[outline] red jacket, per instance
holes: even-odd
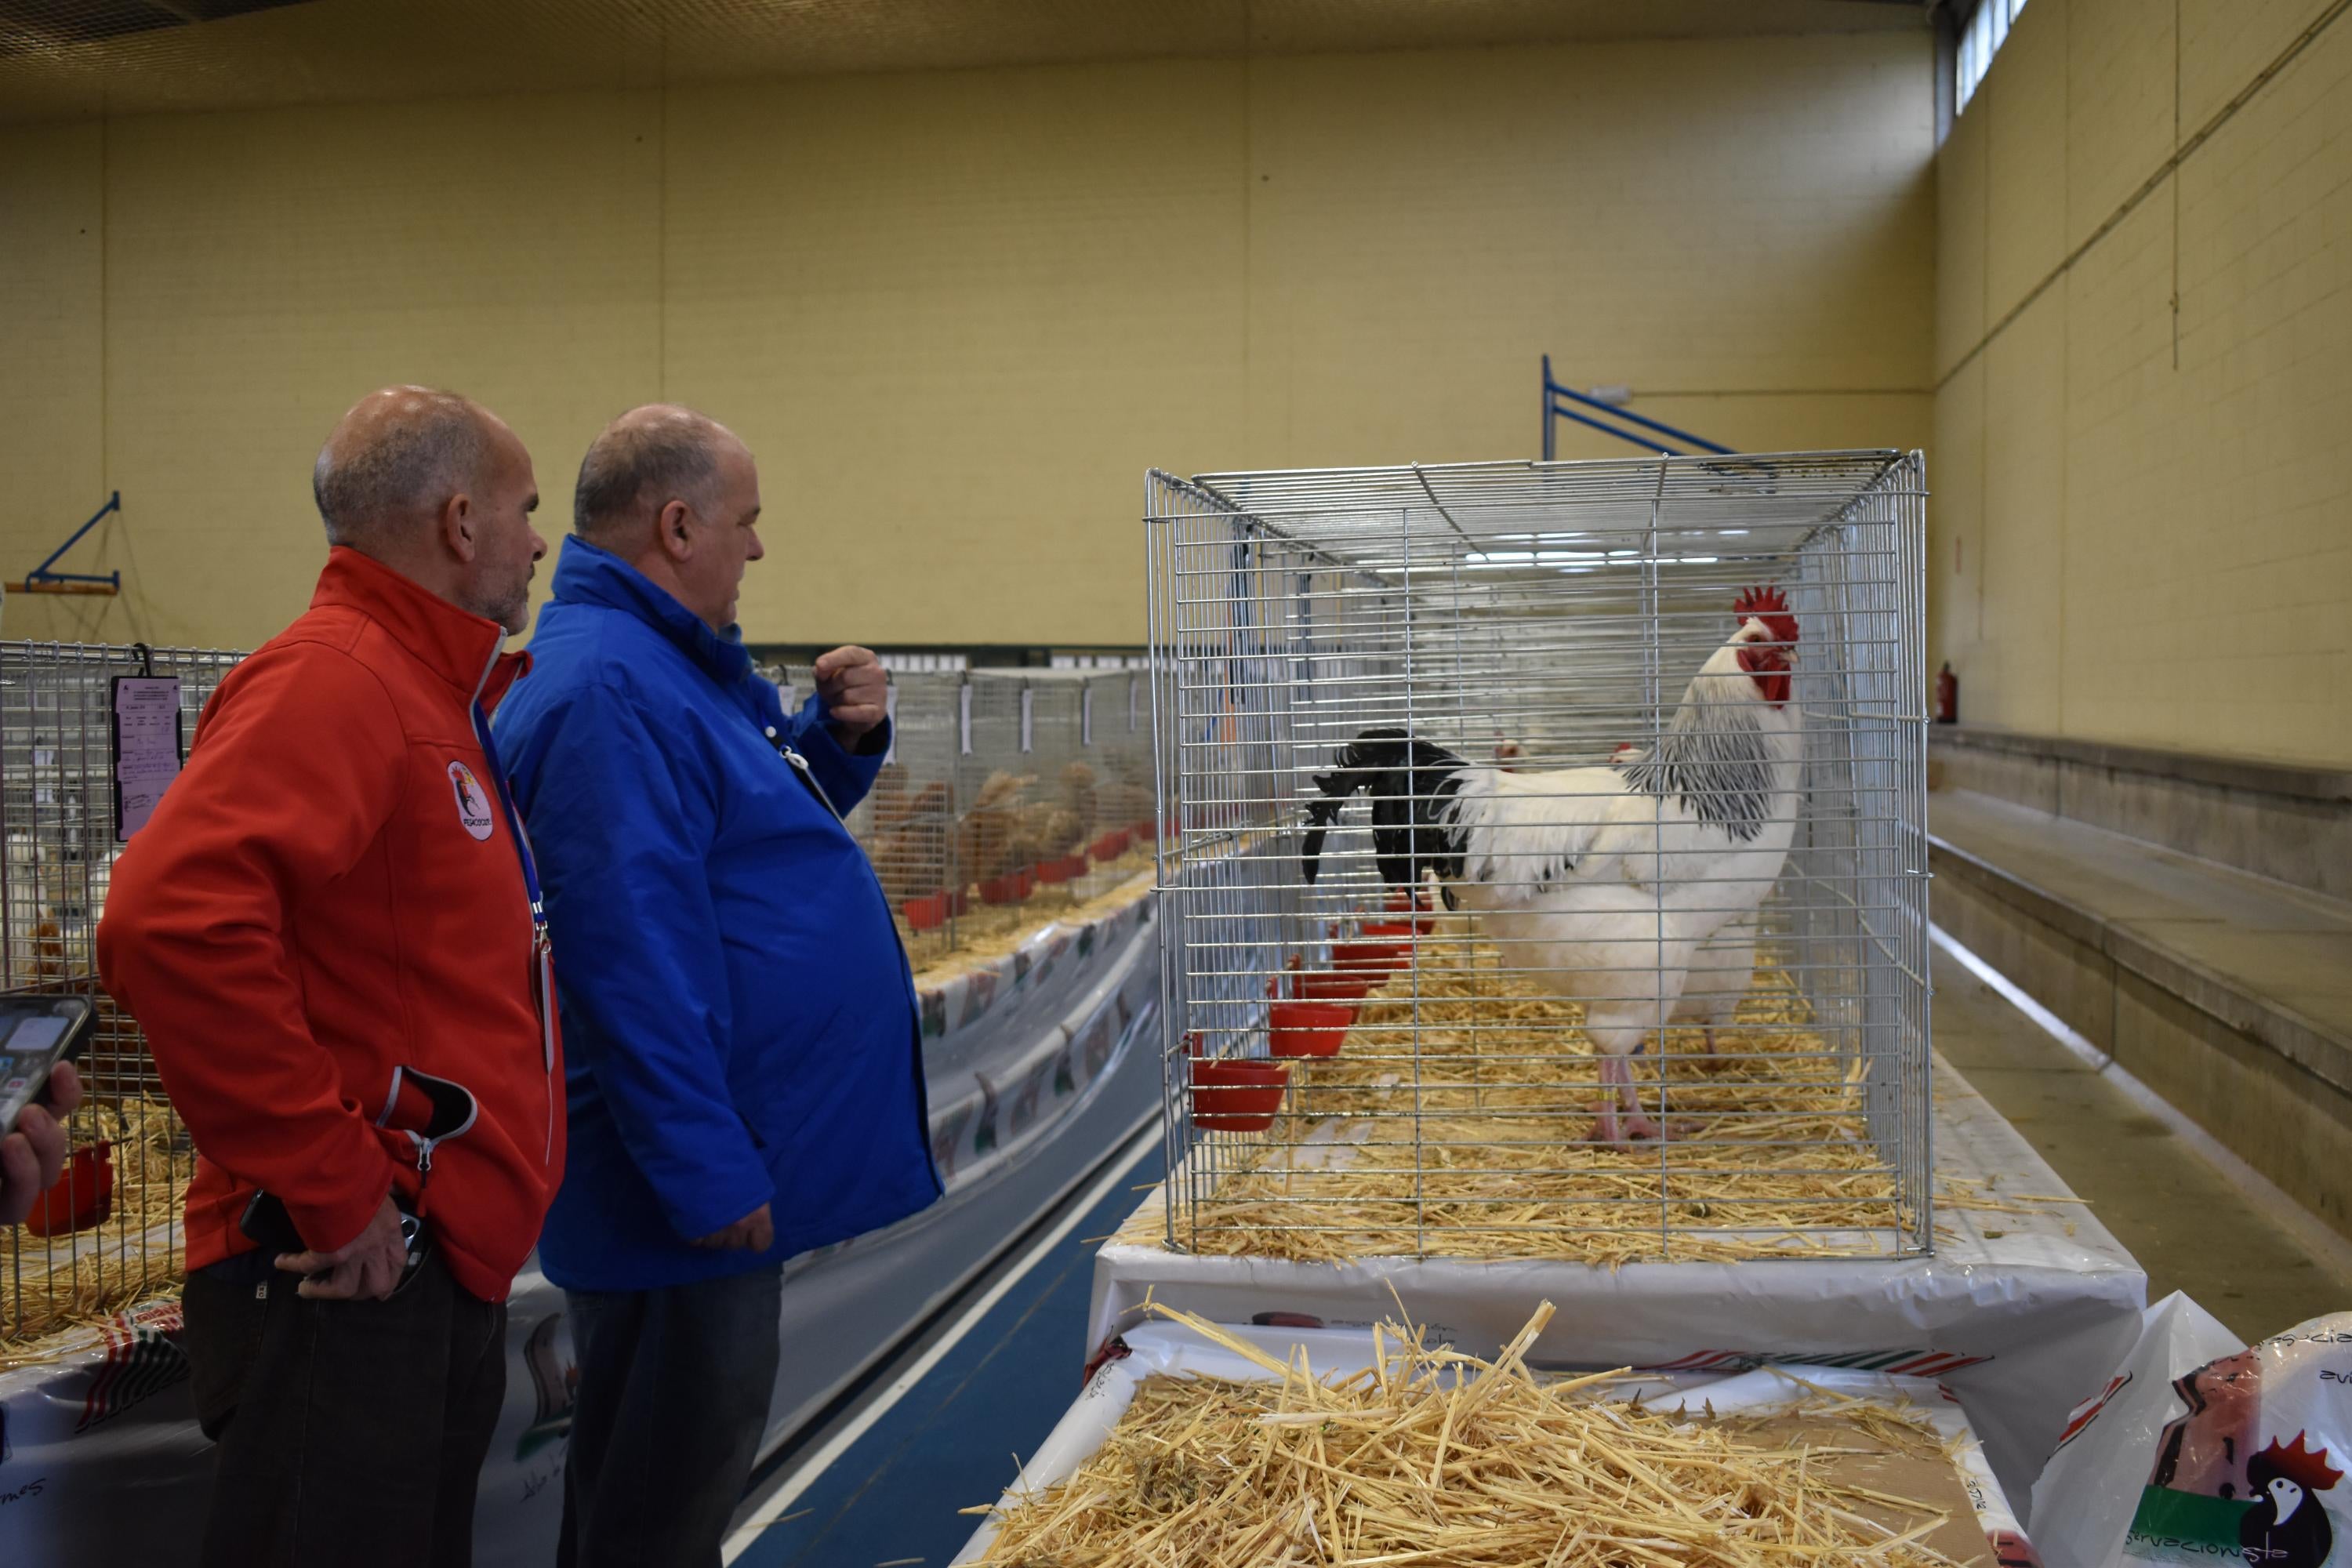
[[[281,1197],[308,1244],[330,1251],[354,1239],[393,1184],[415,1199],[458,1283],[481,1300],[502,1300],[534,1242],[563,1168],[561,1052],[551,1003],[544,1022],[534,994],[546,960],[507,802],[476,723],[522,672],[522,655],[500,656],[503,633],[368,557],[341,548],[331,553],[308,613],[229,673],[200,719],[186,767],[115,866],[96,941],[103,984],[142,1024],[161,1077],[199,1151],[188,1206],[188,1267],[199,1268],[251,1247],[238,1223],[257,1186]]]

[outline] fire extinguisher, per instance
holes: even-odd
[[[1956,723],[1958,720],[1958,679],[1948,660],[1941,668],[1935,683],[1935,722]]]

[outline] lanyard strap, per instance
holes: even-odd
[[[536,934],[544,933],[547,925],[542,893],[531,849],[524,835],[495,745],[487,716],[478,701],[471,710],[472,723],[492,776],[492,787],[499,800],[520,864]]]

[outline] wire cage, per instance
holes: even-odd
[[[1149,676],[1141,671],[984,670],[892,673],[892,747],[870,793],[844,820],[868,853],[918,970],[1019,936],[1056,913],[1100,896],[1148,870],[1156,818],[1149,732]],[[804,664],[770,670],[792,702],[814,690],[814,670]]]
[[[1173,830],[1160,840],[1169,1246],[1182,1250],[1317,1259],[1427,1255],[1628,1261],[1913,1254],[1931,1249],[1923,637],[1924,461],[1917,453],[1857,452],[1149,477],[1149,635],[1165,678],[1152,731]]]
[[[927,674],[894,677],[891,701],[893,737],[891,752],[866,798],[848,815],[847,823],[868,852],[885,892],[918,959],[927,952],[952,946],[956,918],[965,911],[958,883],[951,875],[955,841],[954,776],[959,750],[957,679],[951,676]],[[800,691],[810,690],[809,677],[803,673]]]
[[[1154,759],[1150,738],[1151,676],[1144,668],[1094,671],[1086,677],[1082,732],[1087,759],[1095,770],[1095,821],[1089,830],[1089,853],[1097,866],[1110,866],[1124,873],[1128,867],[1148,868],[1158,834],[1158,795],[1153,773]]]
[[[178,678],[184,736],[192,736],[200,710],[240,655],[194,650],[0,642],[0,984],[11,993],[84,995],[97,1009],[98,1024],[79,1064],[87,1100],[68,1123],[71,1151],[60,1185],[41,1200],[27,1226],[0,1231],[0,1350],[13,1349],[177,1284],[182,1265],[181,1200],[193,1172],[194,1146],[165,1098],[139,1026],[99,988],[93,941],[118,844],[111,752],[112,679],[144,674]]]

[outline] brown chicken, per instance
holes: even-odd
[[[1000,770],[992,773],[982,785],[977,801],[960,817],[955,834],[956,874],[965,883],[992,880],[1023,865],[1020,796],[1034,780],[1034,775],[1014,775]]]
[[[1095,817],[1097,800],[1097,773],[1088,763],[1075,761],[1066,765],[1061,773],[1059,797],[1056,801],[1033,803],[1021,808],[1016,837],[1015,866],[1066,858],[1082,847]]]
[[[1155,802],[1149,773],[1143,763],[1130,756],[1114,756],[1109,766],[1110,777],[1099,788],[1097,820],[1106,831],[1150,822],[1155,814]]]
[[[872,816],[868,835],[868,853],[887,898],[894,901],[938,891],[948,882],[949,839],[952,816],[952,790],[946,781],[934,780],[910,795],[905,767],[893,763],[883,768],[870,795]]]
[[[1074,761],[1065,766],[1060,776],[1062,806],[1077,816],[1083,827],[1089,828],[1097,821],[1097,774],[1096,769],[1083,761]]]

